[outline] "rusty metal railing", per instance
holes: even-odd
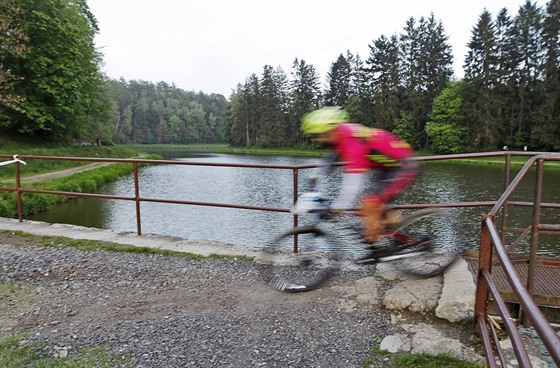
[[[475,318],[480,329],[489,367],[496,366],[490,333],[496,344],[500,360],[505,367],[505,358],[497,343],[497,332],[487,313],[489,293],[494,298],[499,309],[503,314],[503,320],[512,342],[517,357],[522,367],[531,367],[527,353],[516,328],[493,280],[491,272],[493,246],[508,277],[528,317],[556,363],[560,365],[560,344],[556,335],[530,296],[531,281],[528,289],[523,285],[513,266],[503,245],[503,235],[505,231],[521,231],[523,237],[531,233],[531,258],[535,257],[539,231],[560,232],[560,226],[540,224],[540,208],[560,208],[560,203],[541,203],[542,189],[538,189],[533,202],[509,201],[510,195],[531,167],[537,162],[537,188],[542,187],[542,164],[544,160],[560,161],[560,154],[541,155],[537,152],[496,152],[416,157],[416,161],[438,161],[488,157],[505,157],[504,192],[498,201],[484,201],[430,204],[415,204],[399,205],[394,207],[412,209],[429,207],[450,208],[473,207],[492,207],[491,211],[482,219],[481,241],[475,311]],[[133,201],[136,205],[137,234],[142,236],[140,202],[151,202],[244,209],[264,211],[289,212],[289,208],[278,208],[259,206],[250,206],[225,203],[202,202],[141,197],[138,176],[138,168],[140,164],[166,165],[205,166],[291,170],[293,178],[293,202],[298,199],[299,170],[314,168],[318,165],[270,165],[234,164],[164,160],[91,158],[20,155],[19,158],[27,160],[57,160],[114,163],[128,163],[133,164],[134,196],[119,196],[102,194],[41,190],[22,187],[19,163],[15,161],[15,187],[0,187],[2,191],[16,192],[19,222],[23,222],[22,209],[22,193],[32,193]],[[534,207],[532,226],[529,230],[510,228],[507,223],[507,212],[508,206]],[[510,184],[511,156],[531,156],[515,179]],[[501,232],[497,230],[494,220],[501,209],[502,215]],[[12,155],[0,154],[0,158],[12,158]],[[294,226],[298,225],[298,217],[294,214]],[[297,251],[297,237],[294,241],[294,251]]]
[[[491,295],[511,342],[516,357],[520,367],[532,367],[527,351],[520,334],[492,276],[493,255],[494,251],[497,259],[501,264],[506,277],[522,308],[524,317],[533,327],[547,349],[555,363],[560,367],[560,339],[543,314],[533,299],[531,294],[534,284],[539,231],[560,232],[560,226],[540,224],[543,175],[543,164],[545,160],[560,161],[560,154],[542,154],[530,158],[507,188],[488,214],[483,217],[481,232],[475,310],[475,319],[481,335],[486,356],[486,360],[489,367],[497,367],[494,351],[496,349],[501,367],[507,367],[505,355],[500,345],[497,331],[492,318],[488,313],[489,296]],[[531,237],[531,245],[527,286],[523,283],[513,264],[503,243],[503,233],[501,237],[495,225],[495,218],[500,211],[506,209],[509,199],[522,180],[535,164],[537,168],[532,223],[530,227]]]
[[[251,168],[264,169],[278,169],[291,170],[293,174],[293,196],[294,204],[297,199],[298,193],[299,170],[313,168],[317,165],[275,165],[253,164],[235,164],[200,162],[192,162],[168,160],[128,159],[106,158],[67,157],[49,156],[18,155],[19,158],[27,160],[50,160],[96,162],[107,163],[128,163],[133,164],[134,196],[120,196],[104,194],[58,191],[23,188],[21,184],[21,175],[19,163],[15,161],[15,187],[0,187],[0,191],[11,191],[17,194],[18,221],[23,222],[22,207],[22,193],[30,193],[56,195],[60,195],[72,197],[84,197],[130,201],[136,202],[136,216],[137,234],[142,235],[141,215],[140,206],[140,202],[155,202],[160,203],[205,206],[279,212],[290,212],[290,208],[278,208],[274,207],[241,205],[226,203],[205,202],[142,197],[140,191],[138,169],[140,164],[159,165],[207,166],[220,167]],[[11,158],[11,155],[0,154],[0,158]],[[294,226],[297,226],[297,216],[294,216]]]
[[[293,198],[294,204],[298,197],[299,170],[314,168],[318,165],[271,165],[249,164],[235,164],[200,162],[192,162],[169,160],[128,159],[106,158],[67,157],[49,156],[18,155],[19,158],[27,160],[51,160],[74,161],[105,163],[128,163],[133,164],[134,196],[119,196],[102,194],[44,190],[22,188],[19,162],[15,162],[15,188],[0,187],[0,191],[11,191],[16,193],[18,218],[20,222],[23,221],[22,208],[22,193],[30,193],[60,195],[72,197],[87,197],[131,201],[135,202],[137,235],[142,235],[141,209],[140,202],[152,202],[201,206],[207,206],[278,212],[289,212],[290,208],[277,208],[261,206],[251,206],[222,203],[176,200],[141,197],[138,179],[138,166],[142,164],[226,167],[270,169],[280,169],[292,171],[293,181]],[[536,152],[507,152],[492,152],[461,154],[429,156],[416,157],[414,160],[423,162],[467,159],[489,157],[505,157],[505,183],[509,182],[511,156],[535,156]],[[434,204],[410,204],[393,206],[399,209],[413,209],[433,207],[440,208],[489,207],[496,205],[494,201],[476,201],[474,202],[440,203]],[[533,206],[533,202],[509,201],[509,205],[522,206],[528,207]],[[560,204],[550,203],[543,203],[541,207],[560,208]],[[298,216],[293,214],[293,225],[298,226]],[[504,216],[502,232],[506,230],[506,210]],[[12,158],[12,155],[0,154],[0,158]],[[294,250],[298,249],[297,236],[294,240]],[[516,231],[518,229],[508,229]]]

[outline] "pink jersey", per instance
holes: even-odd
[[[335,129],[336,141],[334,148],[340,157],[341,161],[345,162],[345,172],[364,172],[373,167],[378,169],[385,170],[401,167],[401,162],[406,160],[415,153],[410,145],[395,135],[385,130],[379,129],[369,128],[360,124],[346,123],[344,124],[338,124]]]

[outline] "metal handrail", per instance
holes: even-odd
[[[488,314],[489,295],[491,295],[512,342],[514,352],[521,367],[532,367],[520,333],[513,323],[511,315],[491,275],[493,250],[497,257],[497,262],[501,263],[504,273],[522,308],[526,317],[544,344],[555,363],[560,366],[560,339],[533,299],[530,292],[535,271],[538,231],[544,229],[556,230],[556,226],[551,225],[543,226],[539,224],[542,194],[543,163],[545,160],[560,161],[560,154],[542,154],[530,158],[512,181],[487,215],[483,217],[482,222],[475,308],[475,319],[481,333],[488,366],[492,367],[496,366],[494,350],[488,329],[492,334],[495,348],[502,366],[507,366],[503,352],[494,329],[493,322]],[[509,199],[519,184],[535,164],[537,164],[537,181],[535,190],[534,207],[531,232],[532,236],[529,265],[528,286],[526,287],[514,267],[497,229],[494,221],[499,212],[507,205]]]
[[[542,160],[560,160],[560,154],[542,154],[534,152],[513,152],[496,152],[416,157],[415,161],[437,161],[486,157],[505,157],[505,191],[497,201],[489,201],[436,204],[418,204],[400,205],[395,207],[412,209],[430,207],[493,207],[482,221],[481,240],[475,311],[475,318],[480,328],[489,366],[495,366],[493,351],[488,328],[492,331],[493,338],[497,340],[497,334],[487,314],[488,295],[491,293],[495,301],[501,298],[499,292],[493,282],[491,274],[492,258],[492,245],[496,248],[499,259],[502,263],[524,309],[528,311],[529,317],[556,363],[560,365],[560,344],[556,335],[536,305],[511,264],[494,223],[494,217],[503,209],[502,233],[506,227],[505,214],[508,206],[535,206],[535,202],[509,201],[511,194],[530,168],[537,162],[542,171]],[[293,201],[297,201],[298,193],[299,170],[318,167],[315,165],[276,165],[234,164],[164,160],[96,158],[21,155],[20,157],[31,161],[35,159],[117,163],[133,163],[135,193],[133,197],[98,194],[27,189],[21,187],[21,179],[18,162],[15,162],[16,188],[0,188],[0,190],[16,192],[18,204],[18,220],[23,222],[21,193],[35,193],[61,195],[76,197],[91,197],[135,201],[136,205],[137,229],[138,236],[142,234],[141,229],[140,202],[152,202],[221,207],[280,212],[289,212],[288,208],[278,208],[237,205],[233,204],[174,200],[141,197],[138,179],[138,164],[166,164],[196,166],[232,167],[247,168],[278,169],[293,170]],[[511,333],[513,346],[517,357],[522,366],[529,366],[527,354],[522,346],[519,333],[509,322],[505,322],[508,332]],[[539,230],[557,231],[559,227],[555,225],[544,225],[538,223],[539,212],[542,207],[560,208],[560,203],[539,203],[533,219],[533,235],[537,235]],[[509,184],[509,173],[512,156],[532,156],[527,162],[513,181]],[[506,308],[498,301],[498,307],[504,315],[503,321],[511,321]],[[505,366],[503,353],[496,343],[502,365]],[[294,226],[297,226],[298,217],[294,214]],[[0,154],[1,157],[11,158],[13,156]],[[297,239],[293,249],[297,250]],[[543,173],[539,171],[538,178]]]

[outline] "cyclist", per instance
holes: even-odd
[[[418,173],[418,165],[408,159],[413,155],[414,151],[408,143],[386,130],[370,128],[360,124],[351,122],[348,113],[340,107],[325,107],[303,115],[301,128],[304,134],[313,136],[314,140],[328,147],[333,152],[327,156],[318,176],[311,176],[310,186],[314,187],[318,178],[327,175],[335,162],[340,159],[344,165],[344,172],[340,192],[338,196],[331,206],[333,212],[341,212],[354,207],[366,184],[367,173],[372,169],[378,171],[380,176],[373,190],[362,197],[359,209],[362,215],[365,242],[371,243],[379,240],[385,223],[399,221],[386,215],[390,213],[386,204],[392,200],[406,188],[412,184]]]

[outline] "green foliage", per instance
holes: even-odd
[[[128,158],[135,157],[139,154],[132,149],[125,147],[104,146],[70,147],[63,147],[43,148],[29,147],[20,140],[14,141],[0,139],[0,153],[10,155],[17,154],[22,155],[45,156],[76,157],[91,157],[120,158]],[[92,162],[82,161],[72,161],[33,159],[25,159],[28,165],[20,165],[20,172],[23,177],[35,174],[65,169],[87,164]],[[9,178],[13,179],[15,174],[15,169],[14,165],[10,165],[1,167],[0,174],[0,180]]]
[[[6,119],[0,123],[5,127],[26,135],[31,135],[60,142],[86,138],[108,138],[100,135],[103,131],[104,103],[102,98],[103,82],[98,66],[101,58],[94,46],[94,35],[98,31],[96,21],[84,0],[21,0],[17,2],[21,12],[16,21],[27,37],[25,53],[5,60],[2,67],[12,71],[17,78],[12,87],[23,97],[17,109],[5,110]]]
[[[130,361],[130,357],[120,354],[113,353],[107,347],[84,348],[80,349],[76,355],[70,355],[67,357],[52,357],[52,349],[40,342],[31,340],[22,335],[14,335],[0,340],[0,366],[7,368],[18,368],[25,367],[46,368],[108,368],[117,367],[121,368],[132,367]]]
[[[8,110],[20,111],[20,105],[23,100],[20,92],[14,88],[14,84],[21,77],[14,74],[10,68],[1,67],[9,63],[9,59],[21,57],[26,53],[28,38],[21,26],[17,20],[20,16],[21,11],[17,4],[17,0],[0,0],[0,97],[0,121],[8,118],[5,111]]]
[[[422,354],[416,354],[404,355],[398,358],[392,366],[394,368],[439,368],[443,367],[450,368],[482,368],[483,365],[478,364],[461,360],[450,355],[444,354],[432,355],[424,353]]]
[[[494,20],[488,11],[482,12],[477,24],[473,29],[467,58],[465,64],[465,74],[466,96],[465,100],[466,114],[465,124],[469,129],[468,139],[476,149],[495,149],[505,145],[515,149],[520,149],[527,145],[533,150],[552,150],[560,139],[558,92],[560,73],[558,62],[559,51],[558,47],[560,6],[557,0],[550,0],[545,12],[532,1],[527,1],[512,18],[504,8]]]
[[[224,115],[227,107],[227,100],[222,95],[189,92],[163,82],[155,84],[147,81],[140,81],[108,80],[107,98],[114,101],[112,109],[111,133],[113,141],[117,143],[162,144],[216,143],[222,141]]]
[[[428,122],[425,127],[425,131],[431,140],[431,146],[435,153],[441,154],[458,153],[466,152],[465,141],[461,138],[464,136],[462,128],[456,124],[439,124],[432,122]]]
[[[414,147],[418,148],[418,140],[417,138],[412,115],[407,113],[401,112],[399,119],[396,120],[392,132],[403,139],[407,142]]]
[[[431,146],[434,151],[441,154],[466,152],[467,146],[465,130],[463,126],[463,101],[462,82],[450,82],[448,86],[434,100],[430,117],[432,120],[426,123],[425,130],[431,141]]]
[[[349,52],[339,55],[331,65],[326,77],[326,89],[317,100],[316,75],[306,81],[314,93],[305,90],[302,83],[304,73],[315,69],[303,60],[295,59],[293,76],[288,95],[294,97],[286,100],[280,92],[277,99],[264,99],[266,89],[256,75],[251,75],[232,96],[228,111],[224,134],[226,141],[236,146],[283,147],[286,143],[292,146],[306,142],[295,127],[305,111],[326,105],[340,105],[347,109],[353,118],[369,126],[390,130],[410,141],[416,148],[441,152],[464,152],[468,150],[496,150],[505,145],[520,149],[526,145],[535,150],[543,149],[552,150],[560,148],[560,114],[558,100],[560,81],[558,40],[560,26],[560,7],[557,0],[549,0],[545,11],[530,1],[520,7],[517,16],[512,17],[502,8],[495,21],[487,10],[483,10],[473,29],[464,65],[465,77],[459,98],[440,96],[452,78],[452,53],[443,24],[431,13],[429,17],[409,18],[401,32],[388,37],[382,35],[372,42],[368,58],[362,63],[360,57]],[[270,119],[267,114],[271,111],[288,111],[288,117]],[[267,137],[266,132],[275,132]]]
[[[30,184],[31,189],[55,191],[66,191],[80,193],[93,193],[103,185],[107,183],[115,181],[119,177],[127,175],[131,173],[133,169],[132,164],[119,163],[109,165],[104,167],[74,174],[68,177],[42,181]],[[44,211],[51,207],[69,199],[65,196],[48,194],[22,193],[22,215],[26,216]],[[8,217],[13,218],[17,217],[17,203],[15,193],[2,191],[0,194],[0,217]]]
[[[99,27],[85,0],[0,0],[0,136],[11,130],[49,142],[69,142],[101,138],[103,142],[165,144],[214,143],[226,142],[236,146],[255,147],[297,147],[308,143],[299,130],[299,120],[305,112],[326,105],[340,105],[346,108],[354,119],[367,125],[404,133],[416,148],[450,152],[468,149],[462,142],[441,142],[456,133],[474,150],[494,150],[505,145],[516,148],[527,146],[532,150],[558,150],[560,146],[560,114],[558,100],[560,85],[559,49],[560,7],[558,0],[549,0],[543,8],[528,0],[512,17],[503,8],[495,18],[484,9],[473,28],[464,65],[463,119],[456,123],[434,121],[434,103],[452,76],[452,53],[443,24],[431,14],[427,17],[409,18],[399,34],[378,37],[369,45],[370,53],[364,63],[358,54],[341,53],[331,65],[326,78],[327,90],[321,91],[315,67],[295,58],[291,81],[280,68],[265,66],[261,75],[252,74],[232,92],[229,103],[222,95],[188,92],[163,82],[126,81],[105,80],[99,70],[101,55],[92,42]],[[403,111],[411,118],[414,134],[410,135],[410,123],[403,124]]]

